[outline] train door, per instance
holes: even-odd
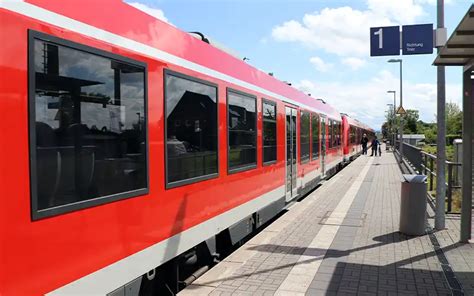
[[[293,108],[286,107],[286,201],[288,201],[295,197],[297,192],[297,145],[296,118],[297,110]]]
[[[320,126],[321,134],[321,172],[322,176],[325,176],[325,166],[326,146],[326,120],[328,120],[324,117],[321,117],[321,128]]]

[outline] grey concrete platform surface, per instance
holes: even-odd
[[[459,217],[450,215],[447,220],[447,229],[418,237],[408,237],[398,233],[400,203],[401,173],[393,155],[385,153],[380,157],[361,156],[303,200],[292,207],[282,216],[232,254],[222,261],[184,290],[178,295],[463,295],[474,295],[474,244],[459,244]],[[428,213],[431,226],[433,214],[431,208]]]

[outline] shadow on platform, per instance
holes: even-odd
[[[388,244],[411,240],[417,237],[407,236],[398,232],[393,232],[388,234],[374,237],[373,240],[379,242],[371,245],[344,250],[311,248],[265,244],[253,246],[248,249],[263,252],[313,256],[311,259],[281,265],[271,268],[261,269],[211,281],[207,281],[200,285],[210,285],[214,283],[245,278],[253,275],[268,274],[275,270],[290,269],[298,265],[322,260],[321,266],[310,287],[308,294],[325,292],[327,296],[338,293],[372,293],[379,295],[398,293],[418,295],[463,295],[461,286],[454,276],[472,280],[472,286],[464,287],[466,295],[474,295],[474,273],[468,272],[453,272],[447,263],[440,262],[442,270],[438,271],[412,268],[411,266],[418,261],[432,257],[440,257],[441,251],[445,252],[459,247],[459,243],[453,244],[443,248],[384,265],[359,264],[344,262],[351,253],[377,248]]]

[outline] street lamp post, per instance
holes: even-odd
[[[446,150],[446,129],[445,106],[446,99],[445,80],[445,70],[444,66],[437,66],[437,155],[436,164],[437,168],[436,183],[436,200],[435,223],[435,227],[437,230],[441,230],[445,228],[445,202],[446,190],[445,180],[446,171],[445,173]],[[444,28],[444,0],[437,0],[437,28]],[[437,52],[440,53],[442,47],[438,47]]]
[[[391,59],[387,61],[390,63],[399,63],[400,65],[400,107],[404,106],[403,105],[403,93],[402,74],[402,60],[400,59]],[[400,154],[400,162],[403,163],[403,114],[400,114],[401,117],[399,129],[400,139],[400,146],[399,150]]]
[[[393,119],[392,117],[393,125],[393,144],[393,148],[395,152],[395,144],[397,136],[396,118],[396,91],[394,90],[390,90],[386,92],[389,93],[393,93]]]
[[[388,108],[389,107],[388,111],[386,111],[388,120],[389,127],[388,130],[388,134],[387,136],[390,141],[390,142],[393,146],[394,125],[393,114],[392,115],[393,109],[393,104],[387,104]],[[386,146],[386,150],[389,150],[389,146],[387,144]]]

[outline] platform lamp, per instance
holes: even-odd
[[[387,61],[389,62],[387,63],[399,63],[400,67],[399,66],[400,72],[400,107],[404,106],[403,105],[403,93],[402,74],[402,59],[391,59]],[[403,121],[401,118],[399,126],[400,142],[399,150],[400,156],[400,163],[403,163]]]
[[[387,137],[393,145],[393,141],[392,143],[393,137],[393,127],[394,121],[392,115],[391,115],[393,111],[393,104],[388,104],[386,105],[390,108],[386,111],[388,120],[387,122],[389,126],[388,129],[388,133]],[[389,148],[387,144],[386,146],[386,150],[390,149]]]
[[[395,151],[395,147],[397,136],[396,117],[396,91],[394,90],[388,90],[387,93],[393,93],[393,115],[392,122],[393,132],[393,136],[392,134],[393,140],[392,145]]]

